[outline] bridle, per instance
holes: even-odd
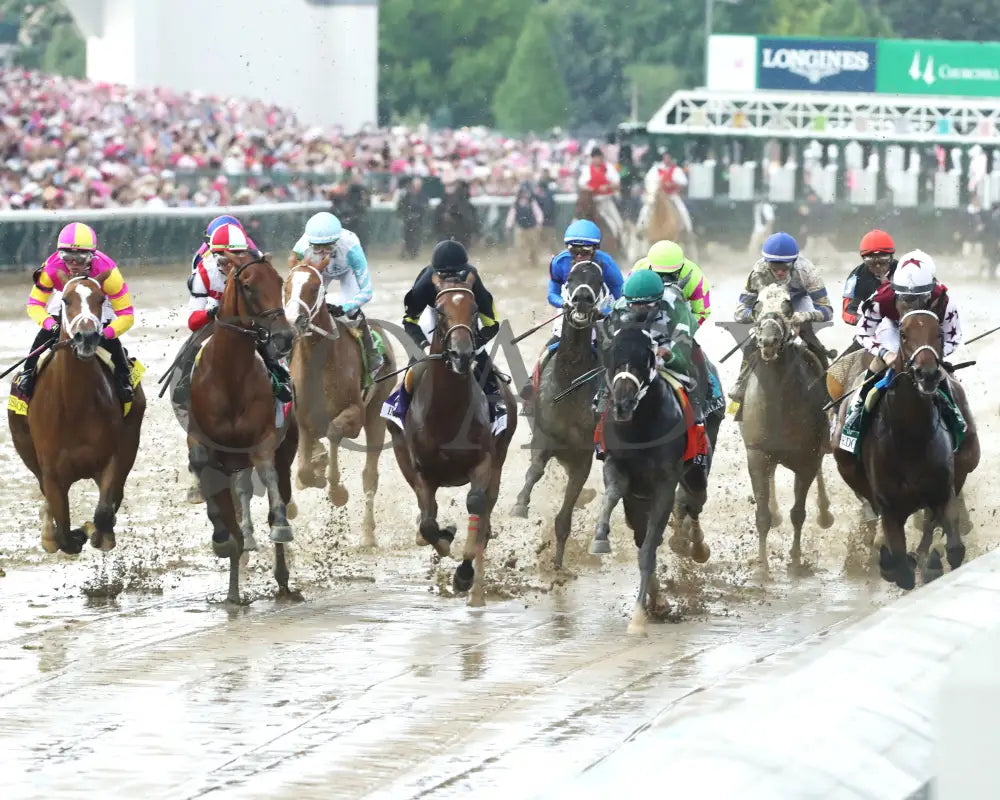
[[[85,322],[93,322],[96,328],[96,333],[100,334],[102,326],[100,318],[92,312],[88,306],[81,302],[81,311],[71,320],[67,317],[65,305],[63,309],[63,327],[71,340],[78,332],[79,327]],[[78,283],[87,282],[91,283],[98,291],[102,291],[100,283],[95,278],[87,276],[78,276],[70,279],[63,287],[63,294]]]
[[[443,327],[442,322],[445,321],[446,315],[440,307],[440,302],[443,295],[455,293],[466,293],[474,299],[474,293],[470,288],[463,286],[459,287],[447,287],[439,290],[435,298],[435,304],[434,309],[437,315],[437,326],[439,330]],[[467,330],[474,344],[476,334],[470,325],[463,323],[456,323],[445,329],[442,339],[442,348],[446,348],[449,340],[453,333],[459,330]]]
[[[614,374],[608,384],[613,396],[615,387],[619,381],[628,381],[636,386],[636,405],[640,402],[652,386],[657,376],[656,359],[653,355],[648,373],[644,376],[633,371],[632,365],[627,364],[619,371]],[[648,329],[643,329],[643,333],[650,339],[651,346],[653,346],[653,339],[652,334]]]
[[[925,344],[918,347],[913,351],[907,359],[902,373],[907,375],[916,383],[915,366],[915,362],[916,358],[921,352],[926,351],[930,352],[934,358],[935,366],[940,374],[941,362],[941,357],[937,349],[930,345]],[[924,309],[918,309],[907,312],[899,320],[900,329],[905,320],[912,316],[926,315],[932,317],[939,326],[940,322],[936,313],[932,311]]]
[[[331,321],[331,330],[327,331],[315,323],[315,317],[324,306],[326,295],[326,287],[320,270],[308,263],[300,263],[291,270],[289,276],[299,269],[308,269],[315,275],[319,286],[315,302],[310,305],[302,299],[301,294],[295,299],[300,308],[306,313],[310,324],[304,335],[308,336],[314,334],[334,341],[339,338],[339,333],[335,319]]]
[[[261,256],[231,270],[227,276],[226,281],[235,280],[237,299],[237,313],[239,321],[243,322],[243,314],[239,312],[240,302],[249,312],[254,313],[254,317],[249,320],[249,327],[241,324],[236,324],[220,319],[215,320],[222,327],[255,337],[258,344],[263,345],[269,343],[272,335],[270,328],[258,324],[257,319],[273,319],[284,314],[284,309],[280,307],[273,308],[260,312],[254,312],[241,282],[239,278],[243,271],[254,265],[268,263],[266,259]]]
[[[790,338],[791,330],[786,318],[778,312],[768,312],[759,316],[755,322],[755,331],[762,331],[765,327],[769,326],[777,328],[779,335],[779,345],[775,354],[769,358],[764,354],[761,348],[761,338],[758,334],[755,337],[757,341],[761,359],[765,361],[772,361],[776,358]]]
[[[597,263],[589,260],[574,263],[561,290],[562,299],[565,304],[575,308],[578,302],[582,302],[587,299],[582,294],[587,294],[595,310],[599,309],[607,301],[609,294],[607,287],[602,280],[601,289],[597,294],[588,283],[582,283],[569,290],[569,280],[576,269],[584,265],[594,265],[603,276],[603,272]],[[592,314],[586,323],[581,323],[574,320],[572,314],[565,318],[572,328],[583,329],[589,327],[593,324]]]

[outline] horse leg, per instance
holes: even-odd
[[[806,515],[806,505],[809,489],[816,476],[811,470],[799,470],[794,473],[794,502],[790,514],[790,518],[793,528],[793,540],[790,555],[793,567],[799,567],[801,560],[801,534]]]
[[[511,512],[512,517],[527,518],[531,494],[534,487],[544,474],[547,463],[553,456],[552,451],[541,446],[537,446],[533,438],[531,446],[531,461],[525,475],[524,483]]]
[[[901,519],[886,510],[882,514],[882,522],[885,541],[880,548],[879,560],[880,572],[884,580],[894,583],[904,590],[912,590],[915,585],[915,574],[916,558],[906,552],[905,523],[905,517]]]
[[[704,541],[704,535],[700,525],[700,514],[707,501],[707,475],[700,465],[687,470],[678,487],[676,495],[677,500],[675,504],[683,517],[681,535],[687,546],[683,554],[698,563],[706,563],[710,557],[710,549]]]
[[[254,465],[267,491],[269,504],[268,523],[270,527],[270,540],[275,543],[287,543],[293,540],[292,530],[287,517],[287,507],[281,495],[278,480],[278,474],[273,454],[253,456]]]
[[[299,490],[307,488],[323,488],[326,484],[325,476],[321,471],[318,475],[315,462],[315,451],[320,450],[320,455],[325,455],[324,448],[319,447],[319,441],[307,434],[301,438],[296,479],[296,485]]]
[[[327,433],[330,448],[327,475],[329,499],[334,506],[341,507],[348,503],[349,493],[341,482],[338,459],[338,449],[343,438],[356,439],[362,429],[363,409],[358,405],[351,405],[330,422]]]
[[[929,583],[943,574],[943,566],[940,553],[938,548],[931,549],[933,534],[937,524],[937,514],[930,509],[926,509],[923,516],[922,529],[922,536],[916,551],[917,565],[924,583]]]
[[[768,559],[766,546],[768,533],[772,525],[772,515],[770,509],[770,489],[774,473],[775,465],[764,452],[756,448],[749,448],[747,452],[747,461],[755,503],[755,519],[759,542],[758,556],[760,569],[766,573],[768,569]]]
[[[655,575],[657,550],[663,539],[663,534],[674,506],[676,487],[676,479],[672,481],[668,479],[661,484],[662,490],[656,494],[648,515],[644,539],[638,550],[638,562],[640,577],[639,590],[632,618],[628,627],[628,633],[645,635],[647,622],[652,603],[656,594],[656,579]],[[651,602],[647,608],[647,598]]]
[[[946,537],[946,551],[948,563],[952,570],[957,569],[964,562],[966,548],[962,540],[963,529],[962,524],[962,511],[968,513],[961,496],[953,494],[946,505],[941,511],[941,517],[944,522],[944,529]]]
[[[43,474],[43,492],[46,504],[42,516],[42,545],[46,552],[53,553],[59,550],[72,555],[79,555],[86,540],[86,535],[79,531],[70,531],[70,513],[68,495],[69,487],[65,486],[52,476]]]
[[[834,517],[830,510],[830,503],[825,483],[821,459],[816,478],[817,495],[818,523],[823,530],[830,529],[834,523]]]
[[[386,423],[378,414],[378,408],[372,404],[369,408],[368,420],[365,426],[366,458],[362,476],[363,491],[365,496],[365,508],[360,546],[364,548],[376,548],[374,506],[379,483],[379,461],[385,440],[386,432]]]
[[[611,548],[609,540],[610,528],[610,517],[615,508],[628,489],[629,481],[627,475],[612,458],[608,456],[604,463],[603,475],[605,489],[601,509],[595,527],[595,532],[588,552],[593,555],[611,554]]]
[[[502,468],[502,463],[492,465],[490,483],[485,496],[485,510],[481,518],[477,542],[475,560],[475,575],[470,594],[469,607],[482,607],[485,603],[484,579],[485,575],[484,553],[492,534],[492,513],[498,498]]]
[[[782,515],[778,503],[775,483],[777,463],[775,460],[771,462],[768,481],[769,485],[769,496],[768,508],[771,520],[770,527],[778,527],[782,522]]]
[[[237,473],[235,477],[233,490],[239,506],[239,522],[244,542],[243,551],[257,550],[257,545],[254,535],[254,530],[251,515],[251,500],[253,496],[252,469],[248,468]]]
[[[557,570],[562,568],[566,544],[571,531],[572,513],[577,499],[589,476],[592,456],[589,452],[570,463],[567,468],[567,481],[562,505],[555,517],[554,526],[556,541],[554,560],[554,566]]]
[[[475,607],[484,605],[483,570],[483,558],[485,547],[485,538],[483,534],[482,518],[488,514],[488,493],[492,487],[492,455],[486,454],[470,475],[470,489],[467,496],[468,529],[464,547],[462,561],[454,574],[453,585],[456,592],[470,591],[469,605]]]
[[[419,527],[417,536],[418,544],[430,544],[441,558],[450,556],[454,534],[453,530],[441,530],[438,525],[437,518],[438,506],[436,500],[436,491],[438,487],[429,483],[421,473],[415,471],[413,481],[413,487],[417,496],[420,515]]]

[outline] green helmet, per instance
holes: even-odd
[[[659,274],[675,274],[682,268],[685,259],[683,251],[680,245],[672,241],[666,240],[661,240],[654,243],[650,248],[646,259],[651,270]]]
[[[623,288],[623,297],[629,302],[655,302],[662,298],[664,289],[662,281],[656,273],[645,269],[632,272],[626,281]]]

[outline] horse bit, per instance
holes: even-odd
[[[315,302],[311,305],[305,302],[300,296],[296,298],[296,302],[308,316],[309,324],[306,335],[315,334],[323,338],[333,341],[339,339],[339,333],[335,319],[331,319],[332,331],[326,331],[313,321],[325,302],[326,288],[321,272],[311,264],[301,263],[291,270],[307,269],[311,271],[319,281],[319,287]]]
[[[219,319],[215,321],[221,326],[247,335],[254,336],[259,345],[265,345],[269,343],[272,335],[270,329],[260,325],[255,318],[251,318],[249,328]],[[247,310],[253,313],[249,300],[246,295],[245,289],[239,279],[240,274],[246,269],[256,264],[267,263],[266,259],[260,257],[246,263],[234,269],[227,278],[227,282],[231,279],[235,279],[238,298],[237,313],[240,299]],[[263,319],[274,318],[284,313],[283,309],[279,307],[254,314],[255,316]],[[239,313],[238,317],[241,321],[243,316]]]

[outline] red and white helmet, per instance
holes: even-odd
[[[214,253],[225,252],[240,252],[249,250],[249,245],[245,234],[241,228],[232,224],[225,224],[216,229],[211,236],[210,251]]]
[[[892,287],[896,294],[904,296],[923,295],[929,295],[936,284],[936,267],[932,258],[922,250],[913,250],[900,257],[898,265],[892,279]]]

